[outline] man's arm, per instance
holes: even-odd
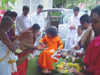
[[[8,47],[10,51],[14,52],[16,49],[13,44],[8,38],[8,37],[5,32],[1,31],[0,32],[0,40]]]

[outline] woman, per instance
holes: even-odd
[[[17,63],[17,65],[18,71],[14,73],[11,74],[14,75],[26,75],[26,73],[28,65],[28,59],[27,58],[30,54],[30,53],[35,51],[35,49],[38,49],[34,46],[35,40],[35,36],[38,35],[40,28],[41,27],[37,24],[34,24],[33,26],[25,30],[21,33],[20,34],[16,40],[17,41],[19,41],[20,42],[19,47],[21,50],[29,50],[27,51],[23,51],[23,52],[19,54],[15,54],[18,55],[19,60],[18,58]]]
[[[39,60],[39,64],[42,69],[43,67],[43,71],[41,72],[46,73],[51,73],[50,69],[51,70],[53,70],[53,63],[54,61],[51,57],[56,51],[63,48],[63,44],[59,36],[58,37],[57,29],[54,27],[49,27],[46,31],[47,35],[46,35],[40,40],[40,44],[44,44],[48,46],[48,48],[43,51],[40,55]]]
[[[16,38],[15,34],[15,30],[14,21],[16,20],[17,14],[16,12],[11,12],[9,16],[12,18],[13,22],[13,26],[12,26],[10,31],[8,32],[8,36],[11,41],[12,41],[13,43]]]

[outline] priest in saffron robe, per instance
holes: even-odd
[[[47,35],[46,35],[40,40],[40,44],[44,44],[48,46],[48,48],[46,49],[40,54],[39,59],[39,64],[42,69],[43,67],[43,73],[51,73],[50,69],[51,70],[53,70],[53,62],[54,62],[53,58],[50,57],[59,49],[62,49],[63,48],[63,44],[60,38],[57,33],[57,29],[54,27],[53,26],[49,27],[46,31]]]

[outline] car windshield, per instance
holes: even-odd
[[[51,26],[56,26],[58,29],[58,26],[60,22],[62,14],[60,11],[46,11],[42,12],[42,13],[44,17],[45,23],[45,27],[47,28],[48,26],[53,25]],[[47,26],[47,27],[46,27],[46,26]]]

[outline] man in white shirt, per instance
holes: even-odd
[[[80,22],[79,18],[80,18],[78,14],[79,14],[79,9],[80,11],[79,7],[76,7],[73,9],[74,15],[71,16],[68,20],[67,24],[69,28],[69,33],[67,34],[72,34],[72,35],[77,33],[77,29],[80,24]]]
[[[16,28],[15,26],[16,31],[16,35],[19,35],[22,31],[27,29],[27,28],[31,27],[31,20],[28,14],[29,12],[29,7],[25,5],[24,7],[23,5],[23,13],[17,17],[16,22]]]
[[[80,40],[82,36],[83,32],[83,28],[80,26],[78,26],[77,33],[78,34],[76,34],[72,36],[73,35],[68,35],[65,43],[65,49],[69,50],[74,49],[74,47]]]
[[[38,24],[41,28],[40,32],[41,30],[40,36],[37,36],[36,39],[35,45],[38,46],[40,41],[42,37],[42,34],[44,30],[44,18],[42,14],[41,15],[42,8],[43,10],[43,5],[38,5],[37,9],[38,10],[31,15],[31,20],[32,26],[34,24]],[[38,55],[41,53],[38,51],[35,53]]]
[[[43,8],[43,6],[42,5],[38,5],[37,9],[38,10],[31,15],[31,19],[32,25],[37,23],[38,24],[40,25],[41,29],[42,32],[44,29],[44,18],[42,14],[41,13],[41,12]]]

